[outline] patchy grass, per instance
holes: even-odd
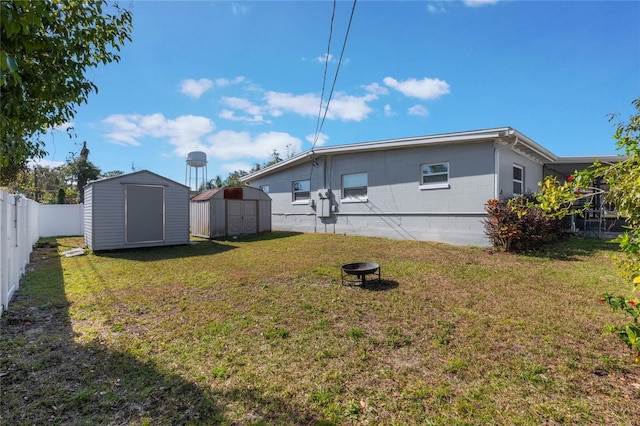
[[[599,424],[636,425],[640,416],[640,370],[614,336],[603,335],[604,324],[621,319],[596,301],[601,293],[627,288],[616,275],[610,259],[617,246],[596,239],[570,239],[545,252],[522,256],[431,243],[329,235],[274,233],[253,238],[222,241],[201,241],[187,246],[115,252],[65,258],[57,253],[82,245],[81,238],[60,238],[57,248],[41,248],[34,251],[32,268],[2,320],[0,368],[3,424],[211,424],[244,425],[289,424]],[[382,266],[382,283],[371,283],[364,287],[341,285],[340,265],[357,261],[374,261]]]

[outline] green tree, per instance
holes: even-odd
[[[63,188],[59,188],[58,190],[57,199],[57,204],[65,204],[65,191]]]
[[[618,148],[624,155],[619,162],[612,164],[602,164],[597,162],[587,170],[577,171],[562,184],[553,178],[546,178],[538,195],[538,199],[546,214],[559,217],[572,213],[571,208],[578,199],[586,197],[585,189],[593,187],[593,182],[601,182],[603,187],[609,189],[602,193],[606,201],[615,205],[618,212],[627,222],[626,230],[618,239],[621,252],[616,261],[619,271],[631,284],[631,290],[625,295],[604,294],[601,300],[615,310],[620,310],[629,314],[631,318],[627,324],[607,326],[607,331],[616,335],[637,354],[635,360],[640,365],[640,301],[637,296],[640,285],[640,96],[632,102],[637,112],[626,121],[618,120],[614,136]],[[615,115],[611,115],[610,122],[619,118]]]
[[[65,167],[65,173],[70,178],[77,190],[78,200],[80,203],[84,202],[84,186],[90,181],[97,179],[100,175],[101,171],[92,163],[86,158],[79,157],[69,161]]]
[[[124,172],[119,170],[112,170],[114,171],[110,171],[102,173],[101,174],[99,177],[100,178],[107,178],[119,176],[124,174]]]
[[[67,179],[63,170],[64,166],[50,167],[34,164],[27,169],[20,171],[9,189],[15,193],[20,193],[34,200],[44,204],[57,203],[57,192],[59,188],[66,188]]]
[[[243,186],[243,184],[240,180],[241,177],[246,175],[247,173],[246,171],[240,170],[236,170],[238,171],[231,172],[228,176],[223,183],[223,187],[234,187]]]
[[[0,6],[0,184],[10,184],[27,165],[28,160],[42,158],[46,153],[42,136],[47,130],[71,121],[75,115],[77,106],[88,101],[89,94],[98,90],[97,86],[85,76],[88,70],[120,59],[118,52],[127,40],[131,41],[132,18],[131,13],[115,4],[109,5],[106,0],[52,0],[6,1],[2,0]]]

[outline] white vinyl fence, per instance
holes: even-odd
[[[39,224],[39,237],[72,236],[83,235],[83,204],[59,205],[40,204],[38,208]]]
[[[18,288],[22,277],[25,272],[33,246],[40,237],[46,237],[68,235],[83,235],[82,214],[83,205],[41,205],[32,200],[10,194],[0,189],[0,314],[7,308],[9,302]]]

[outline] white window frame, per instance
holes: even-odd
[[[442,189],[450,189],[449,178],[450,165],[448,161],[422,164],[420,167],[420,175],[421,173],[419,189],[421,190]],[[432,166],[440,166],[442,165],[446,165],[446,172],[425,173],[425,168]],[[425,178],[430,176],[445,176],[446,180],[442,182],[425,183]]]
[[[512,187],[513,195],[523,195],[525,186],[525,167],[514,163],[512,169]],[[520,170],[521,179],[516,179],[515,172],[516,168]],[[520,192],[515,192],[515,188],[516,184],[520,186]]]
[[[292,204],[303,204],[308,205],[311,199],[310,180],[306,179],[304,180],[298,180],[292,182]],[[306,190],[295,190],[297,183],[306,183],[309,188]],[[301,193],[308,193],[308,197],[304,198],[298,198],[297,194]]]
[[[341,179],[342,181],[341,202],[344,203],[368,202],[368,172],[358,172],[358,173],[344,174]],[[358,176],[364,176],[365,181],[365,185],[355,185],[345,186],[345,178],[356,178],[356,180]],[[353,189],[360,189],[364,187],[364,195],[359,195],[355,196],[351,195],[347,195],[346,192]]]

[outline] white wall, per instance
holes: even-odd
[[[16,197],[0,189],[0,313],[7,308],[9,301],[19,286],[21,278],[24,274],[33,246],[38,240],[38,203],[32,200]]]
[[[40,205],[38,209],[39,211],[39,237],[68,236],[79,236],[83,234],[83,204],[76,204],[74,205]]]
[[[20,281],[25,272],[34,245],[40,237],[62,236],[69,235],[82,235],[83,231],[82,213],[83,205],[41,205],[32,200],[12,195],[0,189],[0,314],[7,308],[9,302],[20,285]]]

